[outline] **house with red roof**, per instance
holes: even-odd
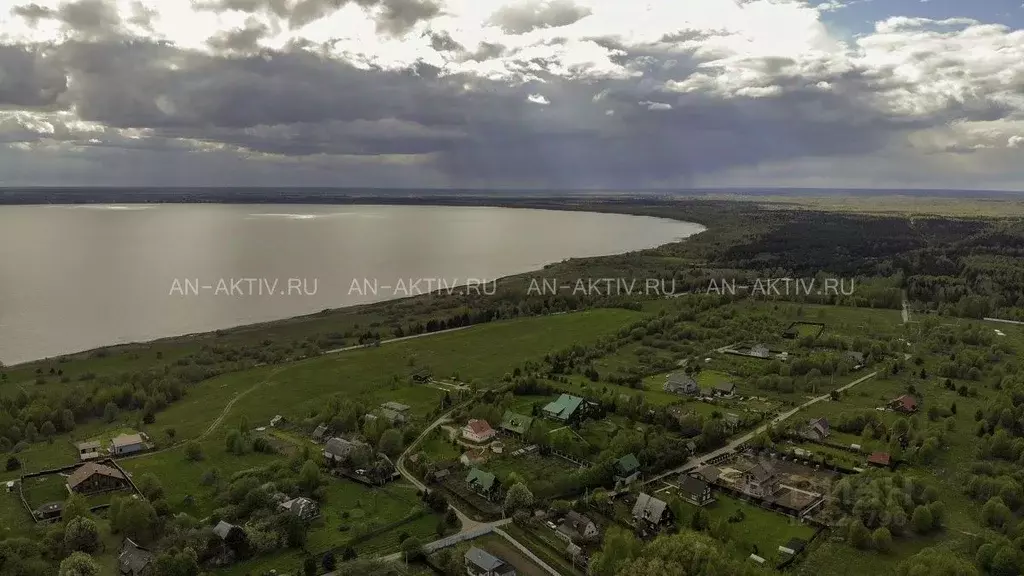
[[[875,452],[870,455],[868,459],[868,463],[872,465],[884,467],[889,467],[890,465],[891,459],[889,454],[885,452]]]
[[[462,430],[462,437],[470,441],[477,443],[482,443],[488,441],[494,437],[496,432],[487,421],[478,419],[471,419]]]
[[[917,400],[912,396],[906,394],[894,399],[889,403],[889,407],[893,410],[905,413],[913,413],[917,411],[918,407]]]

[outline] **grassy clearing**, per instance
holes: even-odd
[[[517,574],[524,576],[550,576],[547,572],[527,557],[509,542],[499,535],[487,535],[472,541],[473,545],[485,550],[495,556],[500,558],[515,567]]]
[[[206,516],[216,507],[213,498],[213,487],[202,486],[201,479],[207,471],[216,470],[220,478],[226,479],[236,472],[266,465],[280,456],[250,453],[239,456],[226,453],[223,441],[219,438],[201,443],[204,459],[198,462],[190,462],[186,460],[183,448],[176,448],[155,454],[118,461],[120,465],[136,479],[147,472],[152,473],[163,483],[167,502],[174,511],[186,512],[198,518]],[[187,506],[183,501],[190,494],[195,501],[194,507]]]
[[[62,502],[67,499],[68,493],[66,486],[66,477],[56,474],[48,475],[26,479],[22,486],[22,492],[30,507],[34,510],[44,504],[52,502]]]
[[[34,522],[18,496],[17,490],[7,493],[5,488],[0,495],[0,516],[3,520],[0,524],[0,540],[13,537],[30,537],[34,532]]]
[[[720,493],[715,493],[716,501],[704,507],[712,522],[724,522],[727,539],[745,558],[753,552],[765,558],[773,565],[782,560],[777,549],[792,538],[807,540],[814,534],[814,528],[796,521],[786,516],[772,512]],[[685,501],[683,505],[689,517],[698,509]],[[728,522],[729,517],[737,517],[740,511],[744,517],[740,522]],[[671,493],[666,491],[661,494]]]

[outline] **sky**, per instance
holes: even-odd
[[[1019,0],[312,0],[0,0],[0,186],[289,186],[592,189],[731,187],[942,188],[1024,190],[1024,7]]]

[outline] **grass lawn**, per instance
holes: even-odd
[[[331,549],[344,546],[358,535],[399,520],[422,507],[414,486],[403,481],[390,484],[383,488],[374,489],[346,480],[331,478],[328,484],[320,518],[313,522],[308,533],[306,548],[310,553],[319,555]],[[389,554],[399,550],[398,535],[403,532],[424,542],[436,539],[435,529],[442,516],[430,514],[380,534],[357,545],[356,550],[361,558]],[[281,574],[300,569],[305,556],[301,550],[281,550],[275,553],[235,565],[224,571],[226,575],[262,574],[275,568]]]
[[[153,473],[161,482],[164,488],[167,502],[173,510],[188,513],[198,518],[202,518],[210,513],[215,507],[213,499],[212,488],[204,486],[200,482],[203,475],[208,470],[217,469],[221,478],[226,479],[236,472],[268,464],[282,456],[250,453],[239,456],[227,453],[222,438],[218,437],[201,443],[204,459],[198,462],[186,461],[182,447],[174,448],[163,452],[119,461],[120,465],[136,479],[148,472]],[[187,507],[183,501],[186,495],[192,495],[195,501],[195,507]]]
[[[26,501],[33,510],[46,503],[53,502],[62,502],[67,499],[68,493],[66,486],[66,477],[56,474],[50,474],[48,475],[26,479],[22,486],[22,491]]]
[[[742,552],[744,558],[755,552],[755,546],[758,555],[764,557],[774,566],[781,560],[777,547],[794,538],[808,540],[815,531],[813,527],[798,522],[786,516],[775,513],[717,492],[714,503],[707,505],[705,509],[713,522],[720,520],[724,522],[739,511],[743,512],[744,518],[741,522],[727,523],[730,541]],[[684,502],[687,513],[691,515],[696,511],[696,507]]]
[[[34,522],[30,515],[23,505],[16,490],[8,493],[5,488],[0,497],[0,516],[3,520],[0,524],[0,540],[15,537],[31,537],[34,531]]]
[[[517,473],[532,488],[536,482],[558,476],[568,474],[578,469],[578,467],[563,459],[556,456],[543,456],[535,452],[519,456],[511,456],[512,448],[508,450],[499,458],[493,458],[480,467],[485,471],[495,474],[498,478],[504,480],[512,472]]]

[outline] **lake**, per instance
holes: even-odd
[[[494,279],[538,269],[567,258],[614,254],[662,245],[702,231],[701,225],[656,218],[614,214],[483,207],[162,204],[148,205],[3,206],[0,210],[0,361],[10,364],[103,346],[213,330],[312,313],[320,310],[403,297],[473,282],[483,292]]]

